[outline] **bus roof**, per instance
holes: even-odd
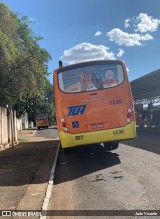
[[[119,60],[113,59],[115,60],[93,60],[82,62],[80,62],[72,64],[65,66],[63,66],[61,62],[61,64],[59,64],[59,68],[58,68],[53,71],[65,71],[69,69],[75,67],[79,67],[87,65],[86,66],[89,64],[97,63],[101,64],[105,63],[104,64],[107,62],[108,63],[117,63],[121,64],[125,62],[123,60]]]

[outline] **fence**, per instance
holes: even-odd
[[[16,112],[10,109],[6,108],[4,108],[0,107],[0,150],[2,150],[9,147],[13,147],[16,143],[17,145],[17,131],[16,116]]]

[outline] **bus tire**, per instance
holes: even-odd
[[[37,127],[38,130],[40,130],[40,127]]]
[[[103,144],[105,149],[108,151],[111,151],[117,149],[119,145],[119,142],[104,142]]]

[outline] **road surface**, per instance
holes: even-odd
[[[150,131],[139,131],[137,139],[122,142],[119,147],[119,148],[111,152],[106,152],[102,146],[98,145],[85,148],[78,148],[73,152],[65,155],[61,149],[55,175],[55,184],[52,190],[52,194],[48,209],[51,210],[125,210],[159,210],[160,196],[160,133]],[[105,217],[96,216],[92,218],[107,218]],[[66,216],[64,217],[56,217],[59,218],[71,218]],[[82,218],[75,215],[75,218]],[[47,216],[48,219],[53,217]],[[91,218],[90,216],[84,218]]]
[[[56,127],[57,126],[54,126],[50,127],[47,129],[44,128],[43,130],[43,128],[39,130],[36,131],[34,135],[34,136],[41,137],[45,137],[46,138],[57,139],[55,140],[59,139],[58,135],[58,131]]]

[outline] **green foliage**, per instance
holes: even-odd
[[[42,37],[36,36],[32,31],[29,26],[31,21],[28,17],[24,16],[21,18],[16,14],[12,12],[9,8],[2,3],[0,3],[0,94],[0,105],[10,105],[14,107],[17,111],[18,115],[22,114],[25,112],[29,113],[29,117],[32,118],[39,113],[45,113],[49,114],[50,120],[53,120],[52,116],[54,111],[53,100],[53,90],[49,82],[46,77],[49,73],[48,72],[48,62],[51,58],[50,54],[44,49],[39,46],[38,41],[42,39]],[[45,112],[47,108],[48,112]]]
[[[31,97],[25,98],[23,97],[17,101],[14,107],[17,111],[17,116],[19,116],[25,112],[26,113],[28,113],[29,120],[35,122],[35,116],[41,114],[46,114],[48,115],[50,124],[54,124],[55,122],[55,114],[53,92],[53,86],[48,82],[50,81],[46,80],[45,94],[43,95],[36,95]]]

